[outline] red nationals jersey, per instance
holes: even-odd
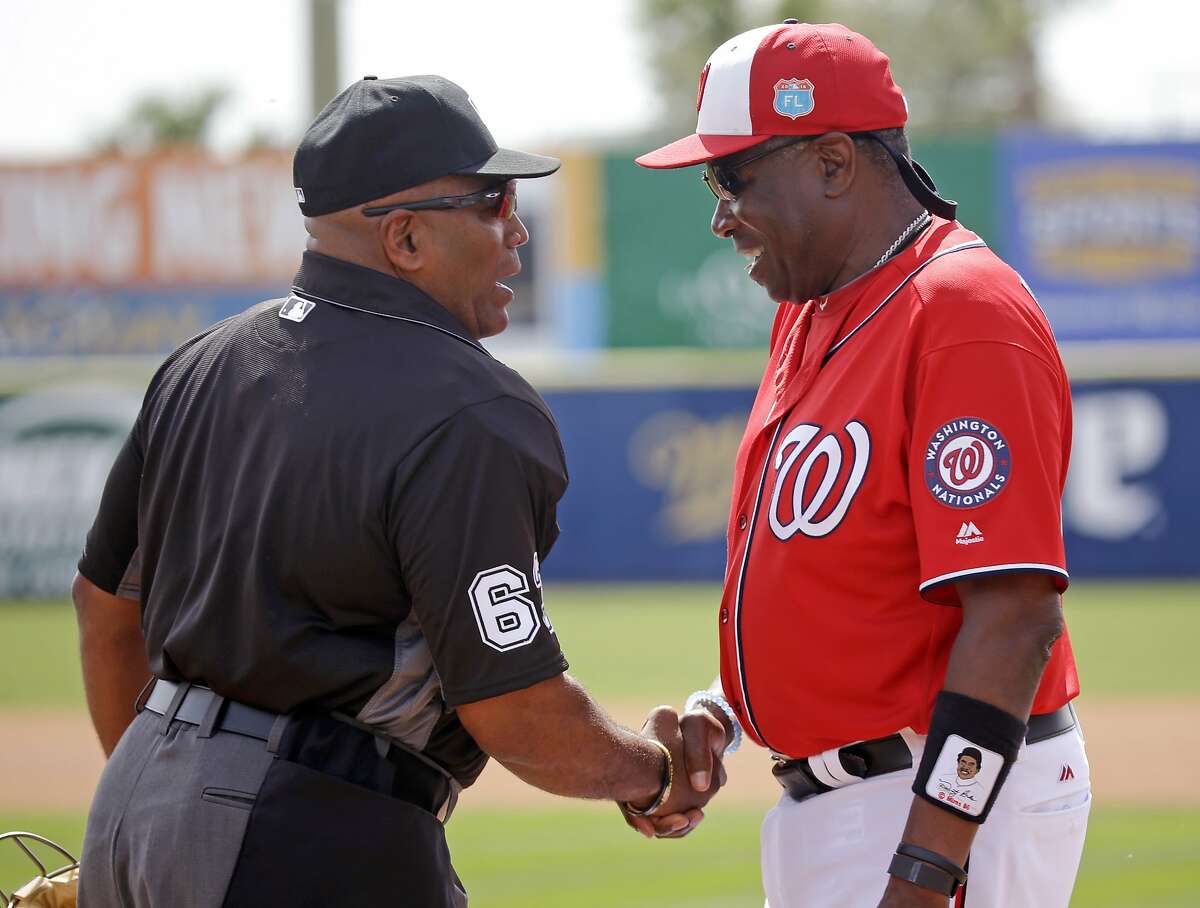
[[[751,738],[777,752],[796,758],[905,729],[925,733],[962,618],[954,581],[1009,572],[1046,572],[1067,588],[1060,508],[1072,435],[1069,385],[1046,317],[1019,276],[966,228],[937,218],[914,243],[890,261],[823,298],[779,307],[772,333],[769,361],[737,457],[728,534],[728,561],[720,619],[722,687]],[[1055,644],[1033,705],[1033,713],[1054,711],[1078,694],[1078,678],[1066,633]]]

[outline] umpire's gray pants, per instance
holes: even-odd
[[[223,903],[239,854],[253,803],[274,758],[263,741],[228,733],[199,738],[199,727],[180,722],[167,722],[164,717],[147,710],[141,712],[124,734],[103,773],[91,807],[82,851],[79,896],[79,908],[219,908]]]

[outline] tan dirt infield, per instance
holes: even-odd
[[[1078,711],[1085,731],[1096,799],[1103,805],[1200,807],[1200,774],[1175,774],[1169,786],[1162,784],[1162,772],[1156,769],[1163,755],[1200,752],[1200,699],[1159,700],[1141,699],[1120,700],[1104,699],[1078,703]],[[86,715],[78,712],[37,712],[0,710],[0,827],[5,813],[85,810],[103,765],[103,758]],[[729,779],[721,801],[768,808],[781,792],[769,772],[770,761],[765,751],[749,745],[727,761]],[[475,786],[464,794],[463,804],[536,810],[565,806],[564,800],[526,786],[493,761]],[[614,717],[635,729],[651,704],[610,703]]]

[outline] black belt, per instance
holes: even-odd
[[[209,717],[210,710],[217,710],[217,714],[212,717],[212,729],[258,739],[265,742],[270,740],[272,731],[281,718],[280,714],[268,712],[239,702],[221,698],[210,689],[202,686],[194,685],[187,688],[174,713],[173,718],[192,725],[203,726]],[[172,704],[181,686],[173,682],[159,679],[154,684],[143,706],[156,714],[165,715],[170,711]]]
[[[831,777],[842,776],[846,784],[912,767],[912,755],[908,745],[900,734],[894,735],[848,745],[839,749],[836,754],[842,772],[827,770]],[[822,760],[827,756],[819,754],[813,757],[785,760],[778,758],[771,772],[792,798],[798,800],[833,790],[838,786],[828,784],[815,775],[809,760]],[[1032,745],[1068,732],[1077,725],[1073,707],[1069,704],[1053,712],[1030,716],[1025,744]]]
[[[141,707],[166,718],[200,727],[203,737],[222,731],[263,741],[276,755],[424,808],[445,821],[453,809],[460,785],[443,769],[430,760],[345,718],[326,713],[278,714],[225,698],[206,687],[156,679]]]

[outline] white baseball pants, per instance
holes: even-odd
[[[986,822],[980,828],[970,855],[967,884],[960,903],[965,908],[1067,908],[1082,853],[1091,800],[1090,773],[1079,726],[1063,735],[1023,747]],[[765,818],[762,828],[762,872],[768,908],[876,908],[887,882],[886,870],[905,824],[913,796],[911,790],[915,768],[866,780],[797,802],[785,794]],[[905,734],[914,751],[914,767],[919,763],[925,737]]]

